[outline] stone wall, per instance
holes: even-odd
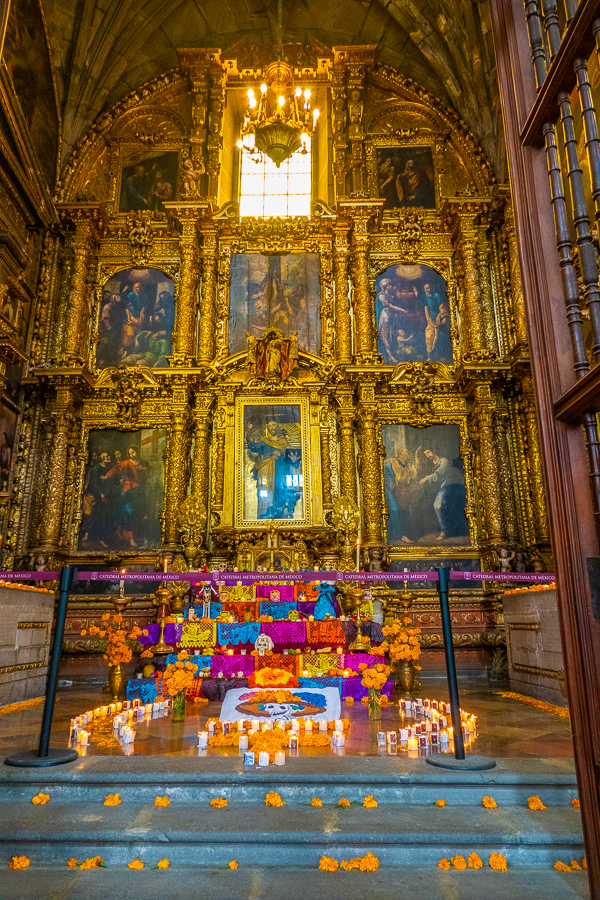
[[[55,600],[55,592],[45,592],[26,587],[10,588],[0,586],[0,621],[2,625],[0,632],[0,706],[42,696],[45,691],[50,638]]]
[[[555,590],[506,594],[503,600],[510,685],[511,690],[548,702],[563,706],[567,705],[564,690],[563,662]]]

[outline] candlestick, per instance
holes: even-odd
[[[285,751],[276,751],[275,754],[274,765],[281,766],[285,765]]]
[[[360,538],[357,538],[356,545],[356,571],[359,572],[360,570]]]

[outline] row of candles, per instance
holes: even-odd
[[[249,720],[250,729],[246,730],[246,720],[240,719],[235,722],[238,733],[238,744],[239,750],[248,751],[250,735],[256,734],[260,731],[264,732],[276,728],[285,730],[285,722],[268,720],[264,722],[257,720]],[[211,720],[207,724],[208,730],[198,732],[198,750],[204,750],[208,748],[209,737],[215,733],[215,721]],[[345,736],[342,720],[336,720],[332,740],[333,747],[339,747],[345,746]],[[288,738],[288,750],[298,750],[298,742],[299,724],[297,720],[291,720],[291,732]],[[312,733],[314,725],[318,725],[318,730],[324,733],[328,732],[328,722],[324,720],[317,723],[309,719],[304,719],[304,733]],[[285,751],[277,751],[275,755],[275,765],[285,765]],[[221,723],[224,735],[232,732],[233,723],[223,719]],[[245,756],[245,765],[254,765],[254,753],[250,750]],[[268,765],[268,753],[260,752],[258,765]]]
[[[90,710],[75,718],[71,719],[70,744],[81,752],[89,745],[91,733],[86,727],[96,719],[113,717],[113,734],[125,745],[134,744],[136,732],[132,726],[133,722],[142,720],[147,716],[164,716],[169,712],[172,705],[171,699],[156,701],[144,705],[139,698],[131,701],[115,702],[109,705]]]

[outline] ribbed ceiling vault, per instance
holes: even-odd
[[[276,14],[277,0],[61,0],[42,0],[52,51],[63,124],[63,162],[100,112],[134,89],[178,64],[177,47],[229,47],[244,37],[254,45],[275,44],[277,33]],[[456,109],[483,145],[499,180],[505,179],[505,158],[500,108],[487,0],[284,0],[284,42],[302,42],[309,34],[328,45],[379,44],[379,60],[410,76]]]

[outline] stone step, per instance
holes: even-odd
[[[225,866],[201,867],[172,863],[168,870],[129,870],[125,864],[105,869],[85,870],[39,866],[32,860],[31,868],[15,871],[2,870],[2,900],[44,900],[48,898],[65,900],[154,900],[162,896],[174,900],[207,897],[213,900],[280,900],[284,895],[287,900],[389,900],[401,897],[417,897],[421,900],[440,900],[445,897],[463,900],[504,900],[517,897],[521,900],[580,900],[590,897],[586,871],[559,873],[550,868],[542,870],[538,867],[519,867],[503,872],[494,871],[485,866],[482,870],[443,871],[435,867],[383,866],[375,873],[347,872],[325,873],[313,867],[264,867],[241,864],[236,871]],[[171,856],[170,848],[158,848],[148,864],[154,865],[159,858]]]
[[[217,810],[206,804],[173,803],[165,808],[134,801],[108,808],[99,803],[49,803],[44,806],[2,804],[0,811],[0,853],[6,858],[23,853],[39,862],[57,864],[72,857],[101,856],[112,865],[121,865],[136,857],[151,863],[157,854],[167,854],[176,864],[225,865],[232,857],[243,863],[265,866],[316,866],[322,854],[346,859],[373,851],[385,865],[435,865],[440,858],[474,851],[487,860],[491,852],[503,852],[511,866],[554,864],[557,858],[581,858],[584,852],[579,811],[572,808],[554,807],[537,813],[522,807],[504,807],[492,810],[464,805],[443,807],[386,804],[372,810],[359,806],[344,809],[329,805],[314,809],[307,804],[289,803],[277,809],[248,803]]]

